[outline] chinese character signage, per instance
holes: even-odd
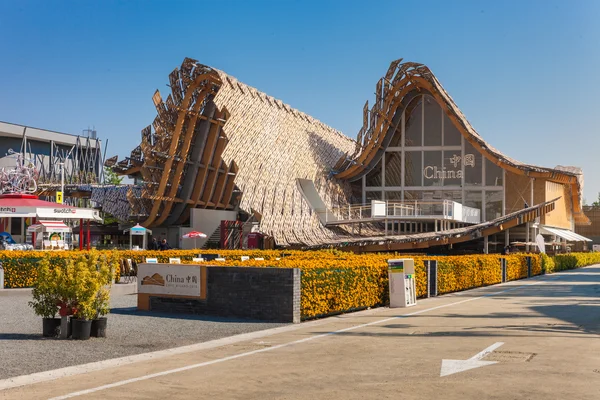
[[[201,266],[174,264],[140,264],[138,272],[138,293],[153,294],[165,294],[200,297],[201,291],[200,287],[201,281]]]

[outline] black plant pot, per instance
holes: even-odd
[[[91,327],[91,336],[94,337],[106,337],[107,319],[106,317],[102,317],[91,321],[92,322]]]
[[[60,318],[43,318],[43,336],[46,337],[55,337],[59,336],[60,332],[60,328],[61,320]]]
[[[92,321],[90,320],[74,319],[73,321],[72,334],[72,338],[78,340],[87,340],[90,338],[90,334]]]

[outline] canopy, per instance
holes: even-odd
[[[66,225],[61,221],[38,221],[38,223],[30,226],[26,231],[31,232],[43,231],[51,233],[65,233],[71,232],[71,228]]]
[[[206,238],[207,236],[207,235],[201,232],[195,231],[191,231],[181,236],[184,238]]]
[[[143,236],[142,245],[142,250],[146,249],[147,237],[146,233],[152,234],[152,231],[142,226],[139,223],[134,226],[124,230],[124,234],[125,233],[129,232],[130,238],[130,249],[133,249],[133,241],[132,237],[135,236]]]
[[[99,215],[99,211],[93,209],[79,208],[62,204],[40,200],[37,196],[22,194],[8,194],[0,196],[0,218],[10,217],[25,218],[45,218],[68,219],[77,219],[102,221]]]
[[[557,228],[545,226],[541,226],[539,231],[543,234],[548,234],[555,235],[564,239],[568,241],[587,241],[591,242],[592,240],[568,230]]]

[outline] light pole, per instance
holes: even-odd
[[[64,198],[64,162],[59,163],[59,164],[61,167],[61,193],[63,200]],[[64,204],[64,199],[63,202]]]

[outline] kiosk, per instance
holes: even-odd
[[[407,307],[416,305],[416,292],[414,264],[414,259],[393,259],[388,261],[389,288],[390,308]]]

